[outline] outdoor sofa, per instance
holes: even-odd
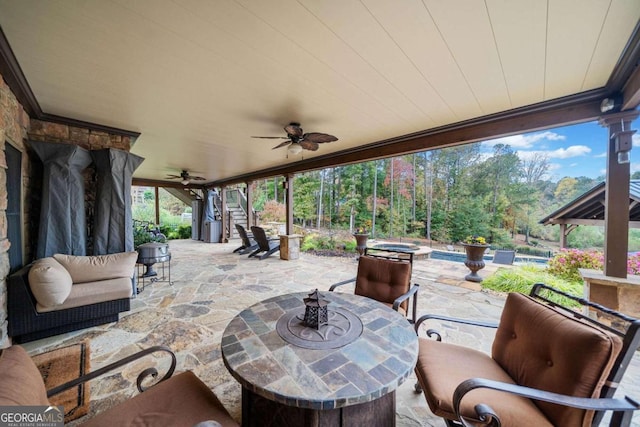
[[[133,290],[132,282],[138,252],[124,252],[114,254],[94,256],[76,256],[57,254],[53,256],[40,259],[9,276],[8,283],[8,333],[14,343],[22,343],[102,324],[118,321],[119,313],[130,309],[130,300]]]

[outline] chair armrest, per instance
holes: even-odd
[[[417,293],[419,289],[419,284],[414,284],[409,290],[409,291],[399,297],[395,299],[392,308],[396,311],[398,311],[400,304],[401,304],[410,297],[415,295],[413,302],[412,308],[413,314],[412,318],[412,322],[415,323],[416,319],[417,311]]]
[[[398,311],[399,305],[406,300],[416,293],[419,289],[419,285],[418,284],[414,284],[414,286],[407,292],[394,300],[393,307],[394,310]]]
[[[351,278],[353,279],[350,279],[333,284],[329,289],[329,291],[333,292],[335,288],[339,287],[340,286],[348,284],[356,281],[356,278]]]
[[[133,361],[155,352],[167,352],[171,357],[171,365],[167,372],[156,384],[170,378],[174,372],[176,365],[176,356],[167,346],[153,346],[124,358],[94,371],[53,388],[47,391],[47,397],[50,397],[100,376],[106,373],[123,366]],[[143,387],[142,382],[150,376],[157,379],[158,371],[154,368],[147,368],[139,374],[136,381],[138,390],[141,392],[145,391],[148,387]]]
[[[482,327],[492,328],[496,329],[498,326],[498,322],[491,322],[481,321],[443,316],[435,314],[425,314],[418,319],[415,323],[415,330],[418,334],[420,325],[425,321],[431,319],[446,321],[456,323]],[[441,341],[441,336],[439,332],[434,329],[429,329],[425,332],[429,338],[433,338],[434,334],[437,341]]]
[[[472,378],[459,384],[454,392],[453,399],[454,410],[461,423],[466,427],[476,426],[478,424],[468,422],[460,413],[461,401],[468,392],[480,388],[486,388],[514,394],[535,400],[539,400],[566,406],[588,410],[603,411],[609,410],[614,412],[609,426],[629,426],[634,411],[640,409],[640,403],[635,401],[628,397],[623,399],[609,398],[586,398],[570,396],[508,383],[478,378]],[[477,404],[475,409],[479,419],[487,426],[500,427],[499,416],[487,404]]]

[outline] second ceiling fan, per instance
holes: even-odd
[[[303,149],[311,151],[317,151],[320,143],[326,143],[336,141],[339,139],[335,136],[324,133],[313,132],[309,133],[304,133],[299,123],[293,122],[283,128],[287,132],[287,137],[256,136],[252,136],[252,138],[272,139],[287,139],[271,149],[275,149],[289,145],[289,152],[299,152]]]

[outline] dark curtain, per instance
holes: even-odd
[[[58,253],[76,255],[86,255],[87,237],[83,170],[91,164],[91,157],[88,151],[78,146],[73,145],[35,141],[28,141],[44,164],[42,190],[42,199],[36,258],[42,258]]]
[[[97,188],[93,234],[93,254],[98,255],[130,251],[134,251],[133,228],[133,221],[131,207],[131,185],[133,173],[145,159],[122,150],[110,149],[90,151],[97,168]]]

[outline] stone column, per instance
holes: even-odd
[[[93,251],[94,255],[107,254],[134,250],[132,214],[131,205],[131,192],[132,174],[145,159],[124,151],[113,149],[93,150],[91,154],[96,164],[98,179],[98,183],[93,234],[94,240]]]
[[[65,144],[30,141],[29,143],[43,162],[44,166],[42,189],[42,201],[39,225],[39,232],[36,255],[37,258],[47,257],[57,253],[76,255],[86,255],[87,233],[84,178],[81,172],[91,164],[91,157],[88,151],[78,146]]]

